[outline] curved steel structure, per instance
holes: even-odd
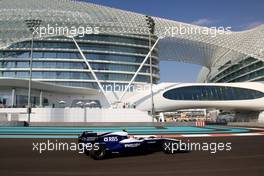
[[[26,24],[25,20],[37,20],[41,21],[41,26],[47,26],[48,24],[52,26],[85,26],[98,27],[100,33],[137,34],[141,35],[148,34],[149,30],[145,15],[102,6],[89,3],[60,0],[52,1],[54,0],[26,0],[22,1],[18,0],[1,0],[0,5],[0,47],[6,47],[13,43],[31,39],[31,32]],[[237,32],[226,32],[210,29],[212,36],[207,33],[190,33],[174,34],[173,29],[187,28],[191,30],[209,30],[207,28],[165,19],[154,17],[155,27],[154,35],[163,38],[159,44],[160,50],[160,58],[166,60],[173,60],[193,63],[202,65],[208,68],[218,67],[224,63],[229,58],[237,59],[243,57],[253,57],[257,59],[264,60],[264,24],[258,27],[247,31]]]

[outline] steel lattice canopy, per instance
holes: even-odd
[[[98,27],[101,33],[138,34],[149,34],[149,30],[145,15],[107,7],[84,2],[80,2],[65,0],[2,0],[0,3],[0,48],[5,48],[14,43],[31,39],[32,33],[29,29],[28,21],[41,21],[40,26],[65,26],[70,28],[73,26],[83,26]],[[173,35],[168,29],[171,29],[184,27],[190,29],[196,29],[203,30],[207,28],[179,22],[156,17],[152,17],[155,23],[155,30],[154,34],[158,37],[162,37],[159,44],[160,59],[186,62],[202,65],[206,67],[210,67],[223,64],[225,60],[231,59],[236,59],[250,56],[259,59],[264,60],[264,25],[245,31],[237,32],[221,33],[213,30],[214,36],[202,33],[191,33]],[[45,35],[41,37],[48,37],[51,35]]]

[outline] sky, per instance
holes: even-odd
[[[212,27],[217,27],[221,26],[226,27],[231,27],[231,30],[236,31],[247,30],[260,24],[264,24],[264,0],[214,0],[82,0],[84,1],[121,9],[153,16],[161,17],[173,20],[205,26]],[[202,66],[191,64],[182,63],[171,61],[162,61],[160,64],[160,70],[161,82],[196,82],[197,77]]]

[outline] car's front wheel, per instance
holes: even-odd
[[[89,153],[92,158],[96,160],[101,160],[105,158],[106,156],[106,149],[105,145],[99,144],[98,147],[93,147],[91,151]]]

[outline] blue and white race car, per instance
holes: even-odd
[[[141,137],[130,137],[126,131],[114,132],[100,133],[96,133],[89,131],[84,131],[80,136],[78,140],[79,145],[82,144],[82,146],[90,146],[84,150],[86,154],[91,156],[93,159],[98,160],[104,159],[108,156],[114,156],[114,154],[121,155],[145,154],[147,154],[155,152],[162,151],[166,153],[174,153],[177,151],[171,149],[174,145],[179,143],[179,140],[172,139],[166,138],[156,138],[155,136]]]

